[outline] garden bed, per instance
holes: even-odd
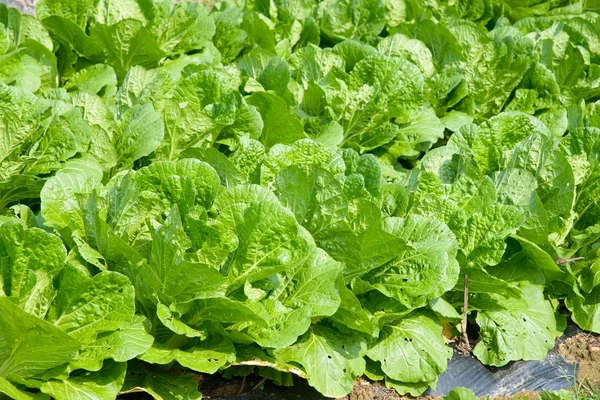
[[[596,336],[573,331],[600,332],[600,16],[592,2],[571,0],[322,0],[230,0],[207,3],[164,0],[39,0],[35,5],[22,0],[10,2],[28,15],[0,3],[0,397],[30,400],[135,397],[142,391],[157,399],[199,400],[201,393],[210,398],[304,397],[352,398],[447,395],[455,386],[469,386],[476,395],[499,396],[569,387],[575,380],[597,382],[598,342]],[[451,394],[474,399],[470,391]]]

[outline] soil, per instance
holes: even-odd
[[[541,397],[539,392],[531,391],[523,391],[511,396],[502,396],[492,397],[488,400],[537,400]]]
[[[578,363],[579,367],[578,376],[579,383],[589,384],[595,387],[600,387],[600,336],[584,332],[578,332],[577,334],[566,339],[558,345],[558,351],[566,360],[574,363]]]
[[[382,385],[382,383],[359,378],[356,382],[352,393],[347,396],[340,399],[347,400],[393,400],[406,399],[406,397],[399,396],[393,389],[389,389]]]

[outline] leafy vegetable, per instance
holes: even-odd
[[[434,384],[453,353],[445,340],[460,329],[461,310],[477,326],[480,338],[472,353],[487,365],[502,366],[513,360],[544,358],[564,323],[558,304],[564,303],[580,328],[600,333],[600,18],[583,0],[546,2],[354,0],[334,1],[219,1],[211,9],[198,2],[145,1],[39,0],[35,17],[0,6],[0,394],[19,399],[115,398],[121,392],[144,391],[158,399],[200,399],[194,373],[255,373],[286,385],[297,374],[326,396],[341,397],[351,391],[355,379],[364,374],[404,394],[418,395]],[[468,275],[468,310],[463,310],[464,275]],[[447,397],[473,397],[461,389]]]

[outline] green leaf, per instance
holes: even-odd
[[[400,238],[385,231],[379,228],[370,228],[358,233],[352,231],[351,227],[344,223],[335,229],[323,231],[315,238],[319,246],[323,248],[337,260],[345,263],[344,275],[346,280],[350,280],[354,277],[359,276],[383,265],[391,260],[400,252],[406,249],[406,242]]]
[[[384,10],[383,3],[378,0],[346,0],[338,2],[327,0],[319,5],[317,11],[321,30],[324,35],[331,40],[357,39],[377,35],[381,32],[384,26]]]
[[[179,215],[174,208],[165,224],[158,227],[152,234],[152,241],[149,259],[149,265],[142,265],[134,270],[135,278],[134,282],[138,289],[138,294],[152,303],[156,303],[160,299],[169,303],[173,301],[186,301],[201,298],[211,297],[223,291],[226,278],[221,275],[215,266],[211,266],[184,261],[182,256],[185,250],[191,246],[190,240],[185,233],[181,224]]]
[[[298,337],[307,331],[311,325],[310,310],[307,306],[294,309],[284,306],[281,302],[276,300],[266,299],[260,303],[256,303],[253,308],[259,313],[263,314],[268,323],[267,328],[256,324],[248,328],[249,333],[259,346],[270,348],[287,348],[298,340]]]
[[[103,64],[96,64],[86,68],[82,69],[70,76],[64,87],[69,90],[78,90],[93,94],[98,94],[101,90],[106,95],[115,94],[117,83],[117,78],[115,72],[110,66]]]
[[[56,294],[52,282],[63,267],[66,260],[66,251],[59,237],[48,233],[38,228],[24,228],[21,224],[13,223],[8,223],[0,226],[0,273],[3,283],[3,294],[11,298],[22,309],[40,318],[44,318]]]
[[[108,25],[115,24],[127,18],[138,20],[142,22],[146,22],[146,18],[144,14],[144,7],[135,0],[124,0],[116,4],[112,4],[104,0],[100,0],[96,6],[96,11],[94,18],[97,22]]]
[[[15,47],[26,46],[29,41],[37,41],[49,50],[53,49],[52,40],[48,33],[38,19],[30,15],[20,13],[15,9],[9,8],[6,6],[2,6],[0,21],[4,26],[9,41],[11,41]]]
[[[458,278],[458,270],[455,259],[458,246],[450,229],[444,224],[433,219],[414,215],[409,216],[406,220],[394,217],[389,218],[384,221],[384,229],[405,241],[406,247],[397,253],[396,257],[384,265],[365,274],[362,279],[369,282],[372,286],[384,294],[398,300],[408,307],[420,305],[419,302],[428,301],[439,296],[454,286]]]
[[[355,334],[344,334],[334,329],[314,323],[307,333],[302,336],[297,343],[288,348],[276,351],[277,358],[285,362],[295,362],[300,364],[307,374],[309,384],[326,396],[333,397],[346,396],[352,389],[354,380],[364,372],[365,366],[363,356],[366,351],[366,345],[364,339]]]
[[[74,231],[79,229],[84,231],[84,224],[83,217],[79,202],[79,198],[88,195],[94,191],[100,184],[102,177],[101,169],[95,160],[89,158],[85,158],[69,162],[61,171],[47,181],[42,190],[40,196],[42,200],[42,215],[47,225],[53,227],[60,229],[68,228]]]
[[[470,389],[463,387],[458,387],[456,388],[451,390],[448,394],[448,395],[443,397],[444,400],[475,400],[478,398]]]
[[[486,365],[502,366],[513,360],[538,360],[544,358],[549,350],[554,347],[556,331],[556,321],[553,308],[550,302],[544,299],[542,291],[539,287],[524,283],[520,287],[524,300],[514,300],[495,295],[490,296],[499,302],[505,310],[483,310],[478,312],[476,320],[480,328],[481,341],[474,347],[473,354]]]
[[[149,329],[149,321],[143,316],[136,314],[128,325],[107,334],[99,335],[93,343],[83,348],[77,360],[70,364],[75,369],[81,368],[91,371],[97,371],[101,369],[103,361],[109,358],[117,362],[124,363],[146,352],[152,345],[154,338],[148,333]]]
[[[330,317],[331,320],[359,332],[365,333],[370,336],[377,334],[377,328],[374,323],[370,314],[367,310],[363,308],[359,300],[350,289],[348,289],[344,283],[343,279],[339,278],[336,282],[337,290],[340,296],[340,304],[334,315]]]
[[[400,394],[409,394],[412,396],[417,397],[423,394],[429,387],[434,385],[434,383],[427,382],[409,383],[396,381],[390,378],[386,377],[385,382],[386,387],[391,388],[395,390]]]
[[[312,317],[325,316],[329,316],[335,313],[340,303],[340,297],[335,286],[335,282],[342,271],[342,265],[330,257],[326,252],[319,248],[313,247],[310,251],[306,260],[294,273],[290,273],[281,281],[281,286],[274,291],[270,296],[283,300],[283,304],[289,307],[300,308],[305,307],[309,309]]]
[[[155,342],[149,350],[138,358],[149,363],[156,364],[168,364],[175,360],[183,366],[202,373],[212,374],[227,364],[235,361],[235,350],[232,344],[227,338],[214,336],[204,341],[196,339],[191,339],[179,348],[174,349]]]
[[[225,323],[250,322],[255,322],[259,324],[267,324],[261,316],[256,314],[249,308],[242,303],[225,297],[214,297],[216,298],[199,299],[184,303],[178,303],[171,307],[184,317],[182,321],[186,322],[191,325],[204,321],[213,321]]]
[[[292,144],[298,140],[306,137],[301,124],[297,117],[290,112],[288,106],[283,99],[272,93],[266,92],[253,93],[247,100],[248,104],[255,106],[261,114],[264,124],[260,140],[268,149],[276,144]]]
[[[213,41],[215,45],[219,50],[222,55],[224,63],[228,63],[234,60],[243,49],[248,46],[247,41],[248,33],[240,28],[243,18],[243,11],[238,8],[226,8],[226,10],[214,12],[215,34]]]
[[[591,331],[596,333],[600,332],[600,300],[600,287],[595,287],[584,299],[580,296],[574,295],[568,296],[565,302],[567,307],[572,313],[572,319],[577,325],[583,329]]]
[[[47,400],[51,398],[43,393],[32,393],[18,387],[14,385],[3,377],[0,377],[0,393],[6,395],[11,399],[18,400]]]
[[[65,18],[73,22],[81,27],[84,27],[94,8],[91,1],[87,0],[80,0],[76,1],[66,0],[55,1],[47,0],[42,0],[36,4],[36,13],[39,19],[42,20],[48,16],[53,15],[61,15]]]
[[[415,312],[395,324],[384,327],[381,332],[378,341],[369,349],[367,356],[373,360],[381,362],[381,367],[387,376],[394,380],[408,383],[435,382],[438,375],[447,368],[447,363],[452,355],[452,350],[446,346],[442,334],[442,326],[433,315],[422,312]],[[413,365],[419,365],[417,370]]]
[[[522,252],[516,256],[507,261],[515,264],[516,265],[530,265],[543,273],[548,281],[564,278],[565,272],[558,265],[551,255],[535,244],[523,238],[516,236],[514,236],[519,242],[522,247]],[[503,268],[499,264],[498,269]]]
[[[93,277],[89,277],[73,267],[67,266],[61,274],[57,297],[53,303],[47,319],[82,343],[87,344],[93,343],[99,334],[125,328],[130,324],[134,314],[134,289],[127,277],[116,272],[101,272]]]
[[[20,378],[31,378],[59,367],[65,367],[70,362],[76,359],[81,345],[69,335],[53,325],[25,312],[13,303],[9,298],[0,297],[0,313],[2,317],[0,321],[0,340],[4,343],[13,343],[13,346],[4,346],[0,348],[0,377],[5,377],[9,379]],[[49,376],[61,374],[60,368]]]
[[[348,204],[343,192],[343,186],[331,173],[324,169],[317,167],[311,168],[307,171],[295,165],[284,169],[277,175],[276,186],[279,193],[279,201],[293,212],[297,221],[314,235],[326,229],[330,229],[336,224],[344,220],[347,212]]]
[[[119,77],[124,77],[128,69],[133,66],[138,65],[148,68],[155,67],[165,54],[160,48],[152,36],[151,32],[145,27],[143,22],[135,19],[127,18],[111,25],[106,25],[99,23],[92,26],[90,34],[91,38],[102,48],[108,63],[112,66]]]
[[[40,390],[45,393],[55,398],[65,398],[79,400],[87,400],[97,398],[115,398],[120,391],[124,381],[127,367],[126,363],[106,362],[104,367],[100,371],[96,372],[78,371],[70,374],[69,378],[62,380],[50,380],[42,384]]]
[[[263,161],[260,170],[260,184],[268,187],[274,184],[277,174],[286,167],[294,164],[306,170],[312,165],[316,165],[326,169],[335,174],[339,174],[345,172],[345,166],[341,156],[327,149],[324,145],[309,139],[304,139],[296,142],[290,146],[280,145],[273,148],[261,159],[252,158],[253,162]]]
[[[469,293],[494,293],[502,295],[508,298],[520,298],[521,296],[520,290],[512,284],[502,279],[496,278],[487,271],[478,269],[462,269],[461,272],[468,274],[469,284]],[[464,287],[463,283],[460,279],[455,288],[456,291],[463,291]]]
[[[190,158],[174,161],[176,162],[158,161],[141,169],[135,174],[135,179],[139,188],[151,191],[167,199],[173,204],[178,204],[181,210],[187,212],[196,203],[207,209],[212,205],[220,186],[220,180],[215,170],[205,162]]]
[[[129,166],[136,160],[142,157],[147,156],[157,149],[163,139],[164,133],[163,123],[159,115],[154,109],[151,104],[145,104],[141,106],[135,106],[124,113],[115,126],[115,132],[113,133],[115,149],[117,153],[119,164],[123,166]]]
[[[45,182],[45,179],[34,176],[22,175],[15,175],[8,178],[7,180],[0,182],[0,211],[13,203],[28,201],[28,199],[34,199],[39,198],[41,190]]]
[[[516,232],[523,220],[523,214],[515,207],[497,204],[493,204],[485,209],[480,213],[475,214],[468,219],[466,223],[468,227],[465,231],[457,236],[459,245],[467,255],[468,263],[473,266],[495,265],[500,262],[506,246],[504,241],[506,237]]]
[[[190,400],[200,400],[202,396],[198,389],[198,385],[195,374],[187,372],[177,375],[152,367],[151,365],[140,362],[128,363],[127,375],[121,392],[131,392],[140,390],[150,394],[157,400],[167,400],[171,399]]]
[[[251,185],[221,191],[214,203],[214,208],[219,210],[219,220],[226,226],[234,230],[239,240],[239,245],[227,267],[230,284],[229,291],[239,287],[246,281],[251,282],[262,279],[286,269],[293,270],[306,257],[308,246],[306,241],[299,233],[299,228],[292,213],[280,204],[272,193],[264,188]]]
[[[172,7],[165,2],[154,9],[158,12],[151,30],[157,40],[158,45],[162,51],[168,54],[183,54],[200,49],[206,46],[215,33],[215,25],[206,8],[203,3],[175,3]]]

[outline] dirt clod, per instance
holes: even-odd
[[[374,400],[374,397],[371,388],[362,386],[355,386],[353,392],[349,395],[348,399],[351,400]]]
[[[574,336],[567,338],[564,342],[559,344],[558,349],[559,353],[568,361],[575,362],[579,364],[578,380],[582,382],[587,382],[594,385],[600,385],[600,336],[582,332],[580,332]]]

